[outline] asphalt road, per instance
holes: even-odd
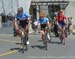
[[[30,35],[29,40],[30,42],[28,51],[25,51],[24,55],[22,52],[19,52],[19,48],[21,48],[20,45],[21,44],[17,44],[15,43],[20,43],[20,38],[18,37],[13,37],[12,31],[10,27],[10,31],[9,29],[8,31],[9,28],[7,28],[0,31],[0,59],[75,59],[75,35],[69,35],[67,39],[66,40],[66,44],[64,45],[58,43],[60,42],[59,38],[53,37],[52,36],[52,40],[51,43],[48,43],[48,50],[46,50],[48,51],[44,50],[43,45],[44,44],[40,41],[41,39],[40,35]]]
[[[40,35],[30,35],[30,39],[29,37],[30,41],[30,43],[28,51],[24,51],[26,52],[24,54],[18,51],[18,48],[20,48],[20,44],[16,44],[16,43],[20,43],[20,38],[18,37],[13,37],[13,35],[7,35],[4,34],[0,35],[0,59],[22,59],[20,58],[25,59],[58,59],[56,58],[61,59],[75,59],[75,39],[74,35],[69,35],[67,39],[66,40],[66,45],[62,45],[57,43],[60,42],[59,38],[52,37],[52,43],[48,43],[48,50],[46,51],[45,49],[44,51],[43,44],[40,40],[41,40]]]

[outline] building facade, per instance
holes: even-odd
[[[33,22],[39,18],[39,13],[41,10],[45,11],[46,15],[50,15],[50,17],[53,17],[53,14],[60,9],[63,9],[65,13],[66,16],[69,17],[73,17],[73,24],[75,24],[75,20],[74,22],[75,16],[75,12],[74,14],[75,10],[75,0],[0,0],[0,14],[5,12],[6,15],[10,13],[13,13],[13,15],[16,11],[18,7],[23,6],[24,10],[27,10],[29,13],[29,6],[30,8],[30,13],[32,16],[32,20]],[[31,1],[31,5],[30,7],[30,3]],[[1,25],[1,21],[0,19],[0,23]]]
[[[74,14],[75,10],[75,0],[32,0],[31,5],[30,11],[32,15],[34,20],[33,21],[37,20],[39,18],[39,14],[40,10],[44,10],[47,16],[48,15],[50,14],[51,18],[53,15],[51,15],[60,9],[63,9],[65,13],[66,16],[69,17],[73,17],[73,24],[75,24],[75,20],[74,22],[75,16],[75,12]]]

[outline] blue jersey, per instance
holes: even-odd
[[[23,12],[23,13],[20,17],[17,12],[16,16],[17,20],[27,20],[29,18],[29,14],[26,12]]]
[[[50,20],[46,17],[38,19],[38,23],[41,24],[47,24],[49,21]]]
[[[22,28],[26,27],[26,26],[28,23],[29,14],[25,12],[24,11],[20,17],[17,12],[16,17],[16,18],[19,22],[19,26],[23,27]]]

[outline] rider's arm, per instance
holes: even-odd
[[[68,27],[68,18],[67,20],[66,16],[64,16],[64,20],[66,24],[66,27]]]
[[[46,20],[48,28],[50,29],[50,25],[48,17],[47,20]]]
[[[58,21],[56,21],[56,24],[59,25]]]
[[[15,29],[18,30],[19,28],[17,21],[17,19],[15,17],[14,23]]]
[[[39,23],[38,22],[37,29],[39,32],[41,27]]]
[[[30,15],[26,12],[25,11],[25,15],[28,21],[28,27],[27,25],[28,29],[29,31],[30,21],[31,23]]]
[[[28,18],[28,29],[29,31],[30,22],[30,18]]]
[[[55,19],[55,23],[58,25],[59,25],[58,21],[58,17],[56,15]]]

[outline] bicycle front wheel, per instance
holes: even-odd
[[[47,35],[45,35],[43,41],[44,44],[47,51]]]

